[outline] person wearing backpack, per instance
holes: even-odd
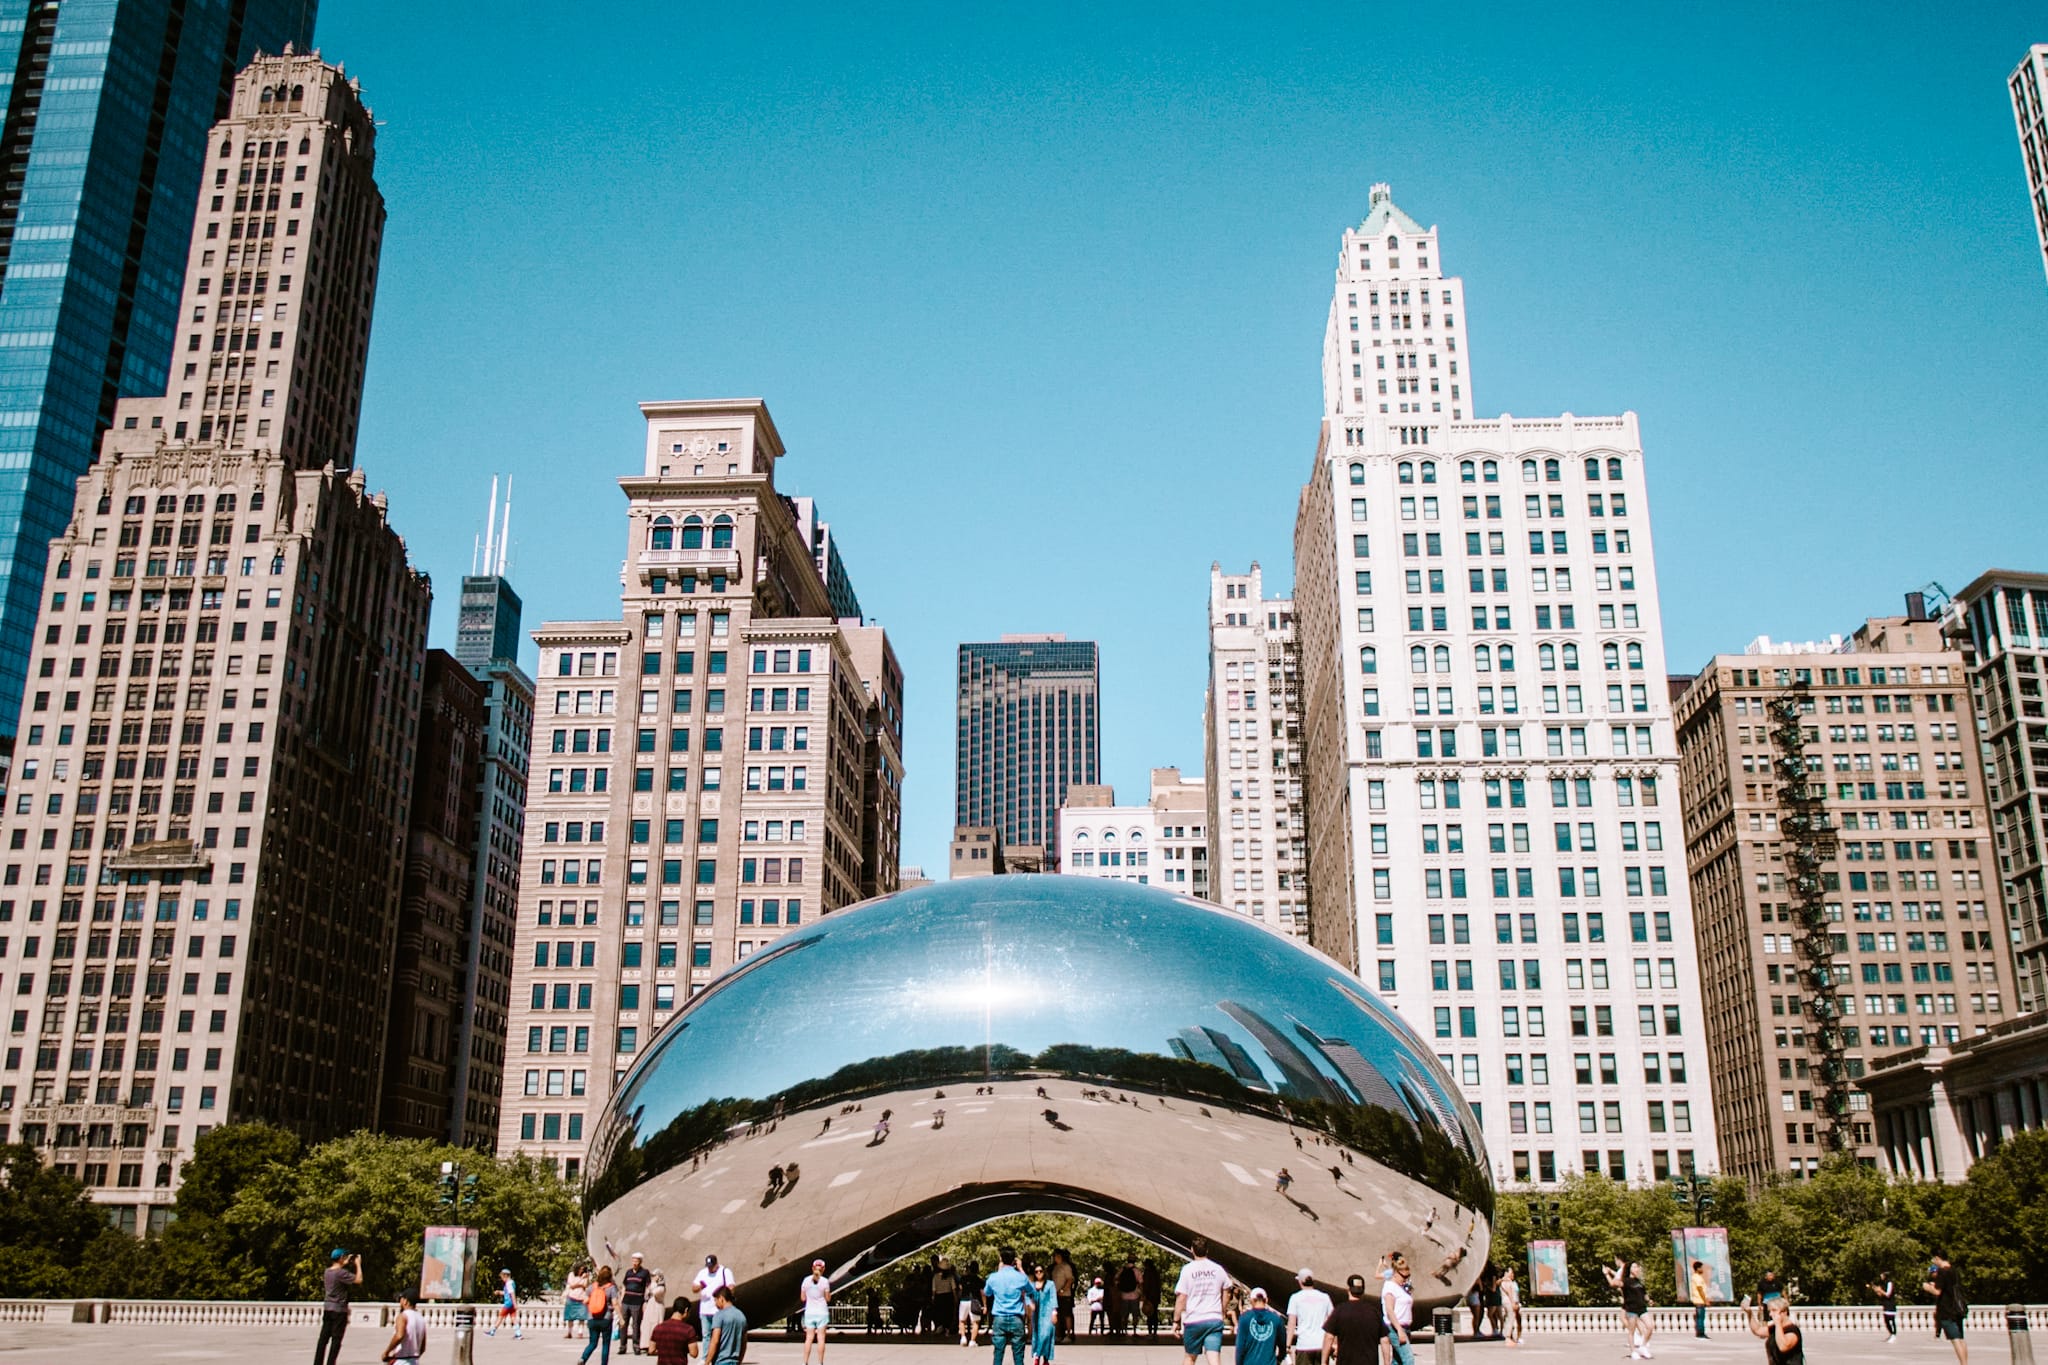
[[[589,1340],[579,1360],[586,1363],[593,1352],[599,1352],[601,1365],[608,1365],[617,1293],[611,1266],[605,1265],[597,1269],[586,1299]]]
[[[1969,1365],[1968,1347],[1964,1337],[1964,1328],[1968,1313],[1968,1305],[1962,1293],[1958,1273],[1948,1257],[1936,1253],[1929,1268],[1929,1276],[1921,1288],[1936,1299],[1934,1313],[1937,1336],[1949,1340],[1960,1365]]]

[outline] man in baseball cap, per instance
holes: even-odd
[[[1298,1365],[1317,1365],[1324,1355],[1325,1325],[1334,1307],[1329,1295],[1316,1286],[1312,1271],[1305,1267],[1296,1272],[1297,1290],[1290,1298],[1287,1307],[1289,1349]]]
[[[1238,1316],[1236,1334],[1236,1365],[1285,1365],[1280,1354],[1286,1336],[1287,1322],[1270,1307],[1267,1292],[1262,1288],[1254,1288],[1249,1292],[1247,1309]]]

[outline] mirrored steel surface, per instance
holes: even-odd
[[[741,1306],[759,1317],[788,1313],[813,1256],[823,1256],[841,1284],[950,1233],[996,1215],[1024,1211],[1077,1211],[1181,1250],[1199,1233],[1234,1277],[1278,1291],[1303,1264],[1330,1280],[1373,1269],[1381,1251],[1407,1253],[1419,1302],[1450,1300],[1473,1282],[1489,1244],[1492,1197],[1477,1120],[1421,1040],[1355,978],[1327,958],[1224,909],[1123,882],[1054,876],[1011,876],[937,883],[835,913],[776,942],[721,977],[657,1036],[623,1082],[595,1132],[585,1199],[591,1254],[614,1263],[636,1250],[676,1282],[713,1252],[739,1277]]]

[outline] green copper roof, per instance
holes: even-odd
[[[1384,182],[1371,186],[1369,212],[1359,230],[1364,233],[1376,233],[1390,227],[1399,232],[1422,234],[1428,230],[1392,202],[1390,186]]]

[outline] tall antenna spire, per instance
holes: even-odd
[[[503,519],[497,542],[495,564],[491,572],[500,577],[505,575],[509,546],[509,527],[512,503],[512,478],[508,475],[506,479]]]
[[[495,547],[493,537],[497,520],[498,478],[495,474],[493,477],[485,527],[483,553],[483,567],[485,572],[493,572],[494,551]]]

